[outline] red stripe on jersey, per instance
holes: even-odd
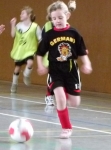
[[[73,91],[78,93],[82,91],[78,89],[79,90],[75,90]]]
[[[49,89],[51,89],[54,83],[53,81],[49,86]]]

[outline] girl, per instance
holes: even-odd
[[[62,128],[62,132],[60,136],[62,138],[68,138],[71,136],[72,132],[72,126],[70,122],[68,111],[66,104],[66,100],[68,100],[69,104],[74,107],[79,105],[80,103],[80,92],[81,86],[80,79],[77,62],[77,59],[80,58],[82,62],[81,71],[86,74],[90,74],[92,72],[92,68],[91,63],[86,52],[86,47],[83,40],[82,36],[79,34],[77,30],[71,27],[70,26],[67,22],[70,17],[70,13],[67,6],[64,2],[60,1],[58,1],[53,3],[49,6],[47,10],[48,14],[51,18],[51,20],[54,26],[52,30],[48,31],[45,35],[45,36],[41,41],[38,48],[37,54],[37,58],[38,68],[37,70],[39,75],[41,75],[46,74],[48,71],[52,79],[52,83],[50,85],[50,89],[54,91],[56,101],[57,105],[57,111],[58,115]],[[48,50],[49,54],[48,56],[49,64],[49,68],[44,67],[42,60],[43,56],[45,55]],[[64,91],[66,91],[66,95],[65,93]]]
[[[50,92],[50,88],[49,85],[50,85],[52,80],[51,79],[50,74],[48,74],[47,79],[47,92],[45,97],[46,107],[47,112],[49,110],[50,112],[50,107],[52,111],[52,108],[54,108],[49,106],[54,106],[54,103],[53,94],[54,96],[53,92]],[[45,33],[52,29],[53,25],[51,21],[51,20],[50,16],[47,16],[47,20],[48,20],[45,24],[42,30],[42,39],[44,37]],[[71,12],[75,10],[76,8],[76,4],[75,0],[69,0],[68,4],[69,8],[70,13]],[[45,66],[48,66],[47,54],[46,54],[43,60]]]
[[[22,65],[26,64],[26,66],[24,72],[23,71],[24,78],[23,80],[26,85],[30,85],[30,75],[32,71],[33,65],[34,55],[37,49],[38,44],[41,39],[41,30],[39,26],[34,22],[35,20],[35,16],[31,7],[27,6],[23,8],[20,15],[20,21],[16,26],[16,18],[13,18],[11,21],[11,36],[14,37],[14,42],[13,47],[11,53],[12,60],[13,58],[15,62],[15,67],[14,71],[12,84],[11,88],[11,92],[13,93],[17,92],[18,79],[20,71]]]
[[[1,24],[3,25],[0,25],[0,34],[2,34],[2,33],[5,29],[5,25]]]

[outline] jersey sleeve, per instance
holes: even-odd
[[[87,55],[86,50],[86,45],[85,44],[82,36],[78,36],[80,37],[77,39],[79,39],[77,43],[77,55],[80,56]]]
[[[48,40],[46,39],[48,39],[46,33],[43,39],[42,37],[42,39],[39,44],[36,54],[36,55],[43,56],[48,52],[49,48]]]
[[[40,26],[37,26],[36,35],[39,42],[40,42],[40,41],[42,37],[40,36],[42,36],[42,32]]]
[[[22,26],[21,23],[22,22],[20,22],[16,24],[16,30],[20,30],[21,26]]]

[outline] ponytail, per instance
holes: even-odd
[[[72,12],[76,9],[76,1],[74,0],[69,0],[68,5],[69,11]]]
[[[36,19],[36,15],[35,14],[31,14],[30,18],[33,23]]]

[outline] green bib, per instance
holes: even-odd
[[[46,32],[52,29],[52,25],[51,21],[47,21],[49,22],[46,22],[45,27],[44,25],[45,32]],[[48,52],[43,58],[43,63],[45,67],[48,67],[49,65],[48,56]]]
[[[34,55],[37,50],[38,44],[38,42],[36,34],[37,26],[39,26],[35,23],[32,23],[32,24],[28,30],[26,32],[22,33],[21,33],[17,30],[16,29],[16,33],[13,46],[11,53],[11,58],[15,59],[13,60],[17,60],[19,61],[24,59],[30,56]]]

